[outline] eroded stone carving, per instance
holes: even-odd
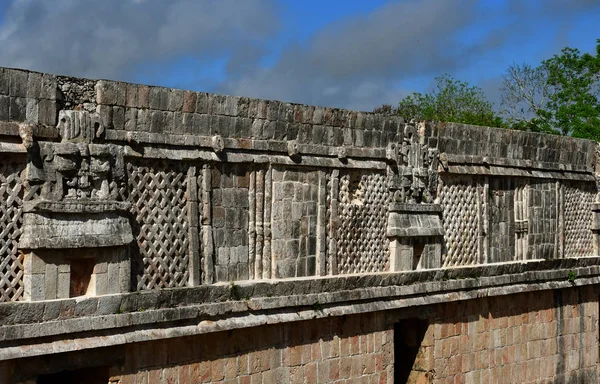
[[[113,144],[94,144],[94,140],[102,134],[103,126],[98,116],[87,111],[60,111],[57,127],[62,142],[35,142],[32,128],[20,126],[19,133],[27,152],[27,165],[22,177],[28,189],[40,191],[38,196],[23,206],[23,221],[19,246],[25,254],[25,272],[30,278],[24,281],[24,298],[31,300],[60,298],[75,294],[101,294],[129,291],[130,264],[127,246],[133,241],[132,229],[127,214],[131,205],[123,200],[122,192],[126,190],[123,147]],[[85,277],[91,289],[69,291],[67,282],[58,283],[62,288],[57,291],[41,285],[45,275],[36,272],[35,265],[46,265],[49,261],[67,274],[65,279],[76,285],[82,284],[77,275],[82,264],[90,264],[98,278]],[[103,275],[94,267],[95,263],[110,263],[112,272]],[[110,289],[98,279],[120,280],[119,285]],[[78,253],[68,253],[66,249],[80,249]],[[97,253],[97,247],[109,251]],[[74,259],[88,260],[83,263]]]
[[[393,192],[393,202],[398,203],[433,203],[436,195],[437,183],[437,171],[439,159],[439,153],[437,149],[429,147],[420,141],[415,127],[411,125],[406,125],[404,131],[402,142],[398,144],[391,144],[387,149],[386,154],[388,158],[395,158],[397,166],[390,188]]]
[[[420,268],[432,268],[439,267],[441,262],[441,244],[444,233],[441,221],[441,206],[433,204],[437,194],[439,154],[437,148],[429,148],[420,132],[424,130],[424,126],[419,126],[419,130],[411,124],[406,124],[404,128],[401,143],[390,143],[386,150],[386,157],[395,161],[395,167],[392,167],[390,187],[390,192],[393,196],[388,215],[387,235],[390,239],[391,270],[408,270]]]
[[[60,110],[58,118],[58,123],[57,127],[59,131],[62,141],[77,141],[90,142],[97,137],[101,136],[104,130],[100,116],[97,114],[82,110]]]

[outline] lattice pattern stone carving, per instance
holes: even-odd
[[[593,235],[591,228],[593,218],[592,215],[591,205],[594,201],[595,193],[594,184],[569,184],[565,185],[564,194],[564,234],[565,238],[564,253],[564,257],[574,257],[589,256],[593,255]]]
[[[156,161],[135,162],[127,164],[128,182],[130,191],[129,200],[132,204],[132,212],[135,217],[134,233],[137,237],[137,245],[134,250],[133,255],[134,270],[137,274],[137,290],[187,286],[189,278],[189,266],[188,231],[189,225],[187,217],[186,196],[186,188],[187,167],[183,163],[156,160]]]
[[[389,241],[386,235],[387,215],[387,206],[389,202],[389,195],[387,185],[387,179],[385,174],[366,174],[351,173],[340,176],[338,215],[339,221],[337,237],[337,249],[338,269],[341,274],[352,273],[379,272],[389,270]]]
[[[442,221],[445,233],[446,254],[442,258],[443,267],[456,266],[472,265],[478,263],[478,231],[480,218],[478,212],[478,193],[476,184],[473,180],[453,178],[451,179],[442,180],[442,185],[440,189],[439,196],[440,203],[443,209],[443,219]]]
[[[19,175],[25,169],[25,163],[17,163],[3,158],[0,164],[0,258],[0,302],[22,300],[24,288],[23,279],[23,255],[18,252],[18,242],[21,234],[22,212],[23,200],[31,198],[35,194],[26,192]]]

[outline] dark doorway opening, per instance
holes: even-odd
[[[70,271],[70,297],[76,297],[91,294],[96,294],[90,288],[90,283],[95,263],[94,259],[90,258],[71,260]]]
[[[38,384],[55,384],[59,383],[64,384],[77,384],[81,383],[92,384],[105,384],[109,382],[109,374],[108,367],[94,367],[92,368],[88,368],[69,371],[64,371],[57,373],[43,375],[39,376],[36,382]]]
[[[406,383],[410,376],[418,356],[421,345],[429,325],[428,319],[410,318],[399,321],[394,326],[394,383]]]

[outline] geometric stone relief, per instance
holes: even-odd
[[[388,216],[387,211],[391,196],[388,190],[387,176],[383,173],[367,173],[355,171],[340,172],[337,212],[337,232],[335,236],[337,243],[337,270],[339,274],[360,273],[369,273],[389,271],[390,265],[390,259],[389,240],[386,233]]]
[[[573,257],[592,256],[594,251],[594,244],[592,228],[592,222],[593,216],[591,207],[596,195],[595,185],[593,183],[577,182],[569,182],[564,184],[564,258]]]
[[[529,220],[530,212],[530,195],[532,192],[529,183],[523,183],[515,188],[514,201],[515,238],[515,260],[527,260],[529,257],[529,230],[530,224]]]
[[[272,274],[272,270],[271,243],[272,233],[271,229],[272,223],[272,215],[273,203],[271,197],[273,193],[272,180],[272,169],[255,168],[250,172],[250,176],[248,194],[248,255],[249,269],[248,267],[249,278],[258,280],[271,278]]]
[[[473,265],[479,263],[479,244],[481,201],[477,180],[470,177],[466,177],[443,175],[440,180],[438,199],[443,211],[442,216],[442,223],[445,233],[444,239],[445,243],[445,251],[442,256],[442,267]]]
[[[23,262],[25,257],[18,251],[18,244],[21,233],[23,198],[31,195],[25,193],[25,189],[20,177],[21,173],[25,168],[25,158],[21,162],[16,158],[3,157],[0,160],[0,283],[0,302],[17,301],[23,299],[24,287],[23,277],[24,271]]]
[[[132,270],[137,285],[135,289],[139,290],[188,286],[190,278],[190,261],[188,211],[186,198],[188,166],[181,162],[161,160],[134,160],[126,163],[131,211],[135,219],[133,226],[133,233],[137,241],[132,247]]]

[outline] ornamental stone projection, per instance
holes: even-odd
[[[475,383],[598,383],[598,321],[600,212],[598,143],[566,137],[438,122],[405,122],[400,117],[99,80],[92,80],[0,68],[0,353],[0,383],[284,383],[350,382]]]

